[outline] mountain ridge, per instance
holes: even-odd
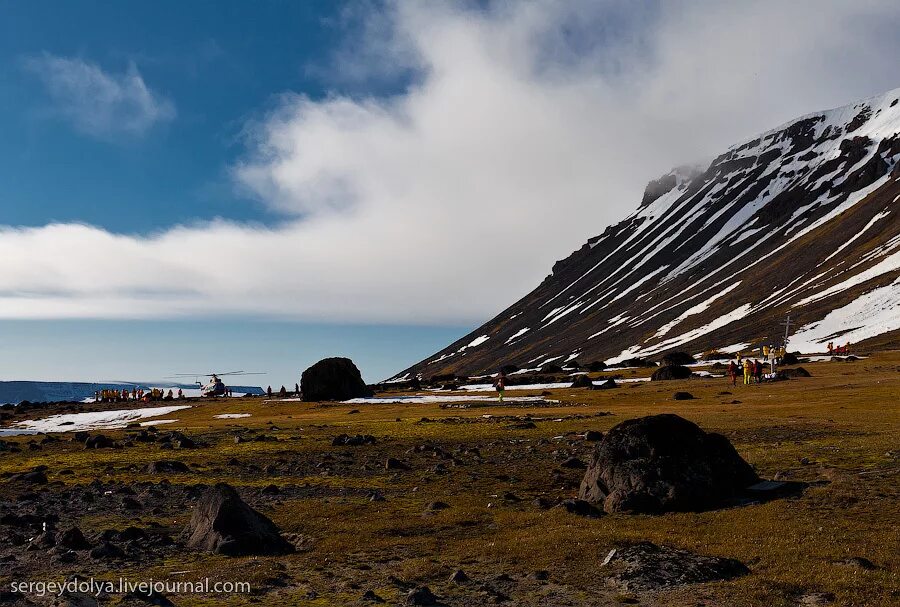
[[[467,336],[394,377],[490,373],[505,363],[534,368],[566,360],[615,362],[637,356],[656,357],[673,350],[737,350],[779,340],[780,322],[790,313],[795,323],[789,347],[822,351],[829,340],[851,341],[865,347],[900,346],[900,315],[892,309],[900,303],[900,220],[896,217],[900,195],[900,88],[838,108],[810,113],[729,147],[704,169],[679,168],[649,183],[636,210],[554,265],[551,273],[537,288]]]

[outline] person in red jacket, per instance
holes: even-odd
[[[738,373],[738,367],[733,360],[729,362],[728,373],[731,379],[733,386],[736,386],[736,381]]]

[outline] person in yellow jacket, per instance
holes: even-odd
[[[743,364],[744,376],[744,384],[748,386],[751,382],[751,377],[753,374],[753,367],[751,363],[750,359],[745,359]]]

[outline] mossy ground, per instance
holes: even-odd
[[[85,575],[164,579],[213,579],[249,581],[256,590],[253,595],[169,596],[177,605],[343,605],[355,603],[367,589],[395,603],[404,583],[427,585],[449,605],[493,604],[504,582],[478,587],[504,573],[517,580],[503,592],[517,605],[606,605],[634,599],[645,605],[795,605],[803,592],[831,592],[837,605],[881,606],[900,603],[900,406],[900,352],[887,352],[858,361],[803,364],[814,377],[771,384],[733,387],[723,378],[627,384],[611,391],[552,390],[557,406],[528,408],[511,405],[456,409],[404,404],[330,405],[248,399],[192,401],[193,408],[168,416],[179,420],[159,430],[178,430],[209,445],[195,450],[162,451],[156,443],[89,451],[67,440],[0,456],[0,474],[48,465],[51,491],[90,481],[160,482],[143,470],[148,462],[175,458],[194,467],[195,473],[167,476],[171,484],[230,482],[286,532],[302,537],[300,552],[286,557],[228,558],[183,550],[112,570],[109,564],[87,560],[34,574],[52,580],[76,571]],[[799,497],[707,512],[645,516],[609,515],[592,520],[531,504],[536,497],[570,498],[583,471],[558,468],[566,456],[589,457],[592,446],[576,436],[588,430],[605,431],[625,419],[662,412],[676,413],[728,438],[763,478],[782,477],[812,483]],[[689,586],[652,594],[629,594],[607,587],[599,564],[612,547],[641,540],[742,560],[752,573],[728,582]],[[190,516],[190,511],[160,517],[144,512],[114,516],[73,511],[71,520],[88,535],[110,527],[159,523],[177,533]],[[375,435],[376,446],[331,447],[331,439],[339,433]],[[246,428],[278,437],[279,441],[234,443],[233,434]],[[457,455],[457,463],[410,449],[425,442]],[[502,416],[533,416],[536,429],[511,429]],[[840,563],[853,555],[868,558],[879,568],[863,571]],[[474,586],[449,584],[448,575],[460,567],[475,581]],[[384,470],[384,459],[394,456],[411,464],[411,471]],[[256,500],[260,486],[281,486],[281,496]],[[549,582],[525,580],[526,574],[547,569]],[[214,420],[219,413],[251,413],[248,419]],[[697,400],[673,401],[672,393],[690,391]],[[447,502],[449,509],[425,512],[433,501]],[[11,499],[11,488],[0,485],[0,499]],[[372,491],[384,495],[385,501],[369,501]],[[0,584],[11,582],[0,564]],[[539,392],[509,391],[510,398]],[[123,430],[105,433],[121,439]],[[31,437],[10,439],[25,445]],[[464,449],[479,448],[480,458]]]

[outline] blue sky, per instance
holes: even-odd
[[[241,135],[247,121],[271,108],[273,96],[289,90],[320,99],[335,85],[320,68],[330,63],[335,48],[353,27],[342,4],[328,1],[255,3],[216,0],[191,2],[117,3],[102,2],[6,4],[0,11],[0,154],[4,177],[0,192],[0,224],[37,227],[52,222],[83,222],[116,232],[149,233],[174,225],[207,221],[214,217],[272,225],[283,217],[232,186],[226,170],[241,152]],[[240,369],[265,371],[270,374],[256,381],[280,385],[295,382],[301,370],[325,355],[353,356],[369,381],[378,381],[455,340],[470,328],[464,325],[423,326],[344,324],[272,321],[247,315],[237,318],[196,318],[188,320],[0,320],[0,379],[84,380],[157,379],[179,372]],[[118,77],[135,64],[146,84],[175,105],[176,114],[137,136],[121,133],[93,135],[79,130],[58,113],[44,85],[27,63],[50,56],[80,60]],[[381,92],[397,85],[392,81],[370,83]]]
[[[634,209],[646,183],[680,164],[699,162],[798,115],[855,101],[900,86],[900,5],[891,0],[760,2],[583,0],[522,2],[408,2],[197,1],[191,2],[5,2],[0,11],[0,379],[153,379],[165,372],[230,366],[270,371],[272,384],[292,383],[301,369],[323,356],[353,354],[369,380],[377,380],[427,356],[509,306],[541,281],[555,262]]]
[[[338,24],[337,2],[291,2],[249,3],[240,1],[124,3],[94,2],[63,3],[39,2],[5,4],[0,25],[0,162],[4,168],[3,199],[16,202],[3,206],[3,223],[36,226],[52,221],[81,221],[118,231],[143,232],[215,217],[268,222],[275,219],[265,206],[235,191],[227,181],[226,168],[240,151],[239,139],[246,120],[266,108],[274,94],[287,89],[321,97],[326,91],[324,80],[311,76],[309,66],[328,61],[329,51],[343,33]],[[135,64],[146,83],[175,105],[177,117],[163,121],[140,137],[113,134],[112,138],[86,136],[58,117],[41,81],[25,64],[48,55],[79,59],[117,76]]]

